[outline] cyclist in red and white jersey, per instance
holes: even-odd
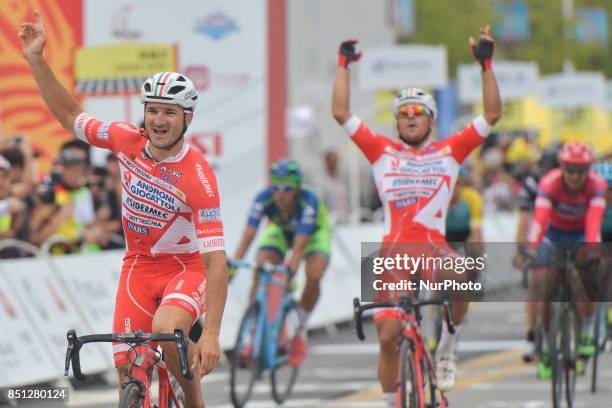
[[[560,279],[558,272],[551,263],[556,256],[563,256],[562,251],[575,250],[581,247],[585,249],[579,252],[587,255],[577,257],[577,265],[581,263],[580,258],[590,256],[594,262],[598,253],[595,244],[601,243],[601,228],[606,206],[607,183],[603,177],[591,169],[593,154],[589,146],[580,142],[571,142],[564,145],[559,152],[560,168],[554,169],[543,176],[539,183],[532,225],[529,232],[530,256],[535,262],[534,275],[536,290],[543,300],[540,313],[545,336],[549,325],[550,303],[553,299],[553,290]],[[594,303],[581,301],[577,305],[582,324],[578,347],[579,356],[586,358],[592,355],[595,350],[592,344],[592,330],[594,326]],[[544,338],[544,347],[538,367],[538,376],[544,379],[551,378],[552,371],[549,361],[547,342]],[[581,286],[592,287],[592,272],[588,270],[580,271]],[[578,298],[583,299],[584,294],[578,293]]]
[[[22,23],[20,34],[23,55],[28,62],[41,94],[50,110],[66,130],[90,144],[111,150],[117,158],[121,169],[122,195],[122,214],[127,246],[116,300],[113,332],[126,332],[138,330],[171,333],[178,327],[187,333],[195,320],[207,309],[203,332],[198,342],[189,346],[189,358],[195,379],[188,381],[181,375],[177,352],[172,343],[161,344],[169,368],[182,387],[188,407],[204,407],[200,386],[200,378],[214,369],[220,357],[219,330],[226,298],[228,277],[219,196],[214,173],[205,159],[185,142],[183,137],[192,119],[197,102],[197,93],[192,82],[186,76],[173,72],[163,72],[149,77],[142,86],[141,99],[144,105],[144,130],[122,122],[102,122],[87,114],[62,84],[58,81],[43,57],[46,36],[41,17],[36,11],[36,23]],[[124,345],[114,345],[115,360],[121,383],[126,381],[127,349]]]
[[[484,116],[477,117],[464,130],[439,141],[434,141],[429,138],[437,117],[437,107],[433,98],[421,89],[408,87],[399,92],[394,100],[393,109],[397,121],[398,141],[372,132],[361,119],[349,111],[349,64],[360,59],[361,55],[355,49],[356,40],[345,41],[340,45],[339,62],[333,92],[332,113],[337,122],[342,125],[372,165],[375,180],[384,210],[385,222],[383,243],[435,243],[444,249],[446,216],[460,166],[469,153],[482,143],[502,114],[502,105],[496,80],[491,67],[494,45],[488,26],[481,29],[480,42],[470,38],[470,45],[475,57],[481,63],[483,84]],[[379,314],[375,319],[380,344],[379,377],[388,407],[395,407],[396,375],[399,358],[396,346],[402,323],[395,314]],[[438,384],[441,390],[451,390],[455,382],[454,346],[456,335],[452,335],[444,328],[438,351]],[[455,325],[459,328],[467,309],[467,302],[453,303],[453,318]],[[466,277],[451,272],[445,279],[461,280]]]

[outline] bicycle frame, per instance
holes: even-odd
[[[100,334],[77,337],[75,330],[71,329],[67,334],[68,344],[65,363],[64,376],[68,375],[70,365],[72,365],[74,376],[78,381],[83,381],[88,377],[82,373],[80,365],[80,350],[84,344],[94,342],[118,342],[135,345],[133,349],[128,352],[128,362],[130,366],[127,375],[130,380],[122,384],[122,388],[126,388],[129,384],[133,383],[137,385],[143,397],[143,406],[152,408],[153,404],[150,395],[151,378],[153,369],[157,369],[159,381],[159,408],[167,408],[168,398],[171,397],[176,407],[180,406],[177,396],[171,384],[169,373],[166,363],[162,360],[158,352],[146,344],[151,342],[174,341],[178,352],[182,375],[187,379],[192,379],[187,362],[187,342],[182,332],[179,328],[172,334],[145,333],[140,330],[135,332],[123,333]]]
[[[427,305],[442,305],[446,311],[446,322],[449,333],[454,333],[455,329],[452,323],[450,305],[448,301],[426,300],[413,299],[406,297],[402,297],[399,302],[372,303],[364,305],[361,304],[358,298],[354,298],[353,302],[354,306],[354,318],[355,330],[359,339],[364,341],[365,337],[363,332],[362,323],[362,315],[365,310],[381,308],[395,308],[401,310],[402,330],[400,336],[400,349],[403,342],[409,342],[412,353],[416,376],[418,399],[421,403],[419,408],[425,408],[425,403],[423,369],[424,368],[421,363],[424,359],[428,369],[431,374],[434,381],[436,381],[436,372],[432,360],[431,355],[427,349],[421,332],[420,325],[421,317],[419,307]],[[449,405],[443,393],[438,390],[442,398],[436,408],[444,408]],[[401,384],[401,363],[398,373],[398,384]]]
[[[427,349],[424,341],[419,322],[421,318],[417,318],[416,314],[420,313],[417,308],[413,313],[408,313],[402,312],[402,327],[400,344],[405,341],[408,341],[414,357],[415,370],[418,387],[418,397],[419,401],[425,401],[424,389],[423,368],[421,365],[424,357],[428,369],[432,374],[433,379],[437,382],[436,374],[430,353]],[[441,402],[436,408],[443,408],[447,406],[446,398],[442,398]],[[401,375],[398,370],[398,385],[401,380]]]
[[[276,366],[276,351],[281,333],[281,315],[279,312],[285,308],[292,300],[287,289],[290,277],[286,268],[275,268],[271,271],[267,268],[260,268],[259,285],[256,295],[255,300],[259,305],[259,309],[255,334],[252,351],[254,359],[261,349],[263,352],[262,361],[265,368],[272,368]],[[272,285],[277,286],[281,291],[279,300],[275,298],[271,299],[272,294],[269,289]],[[280,281],[274,274],[281,274],[286,278]]]

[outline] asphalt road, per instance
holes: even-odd
[[[524,335],[522,303],[474,303],[471,307],[467,322],[463,325],[459,345],[459,360],[458,383],[454,390],[447,394],[451,407],[496,408],[542,408],[552,406],[550,394],[550,381],[536,380],[535,366],[522,363],[520,349]],[[366,329],[367,338],[365,342],[359,342],[348,326],[311,334],[307,359],[301,370],[292,397],[282,406],[289,407],[357,407],[361,408],[376,407],[384,408],[376,372],[376,359],[377,347],[373,327],[370,323]],[[600,391],[595,395],[590,394],[588,386],[590,380],[588,376],[579,378],[575,407],[579,408],[612,406],[612,354],[608,352],[602,356],[600,368]],[[69,407],[110,408],[116,406],[116,388],[112,385],[99,381],[95,383],[82,385],[72,392]],[[203,388],[208,408],[229,408],[229,376],[226,362],[203,381]],[[270,395],[269,377],[265,374],[255,387],[252,400],[246,407],[252,408],[275,407]],[[19,406],[60,407],[61,404],[20,404]]]

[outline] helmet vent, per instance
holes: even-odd
[[[175,85],[168,90],[168,94],[173,95],[174,95],[180,92],[185,89],[185,86],[181,85]]]

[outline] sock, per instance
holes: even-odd
[[[304,310],[302,306],[300,304],[297,309],[298,313],[300,331],[301,330],[306,328],[306,326],[312,312]]]
[[[383,398],[385,401],[388,408],[396,408],[397,406],[397,394],[392,392],[388,393],[383,393]]]
[[[461,325],[455,325],[455,334],[451,334],[449,333],[445,322],[443,320],[442,325],[442,331],[436,354],[441,355],[446,355],[454,353],[454,350],[457,338],[460,331]]]

